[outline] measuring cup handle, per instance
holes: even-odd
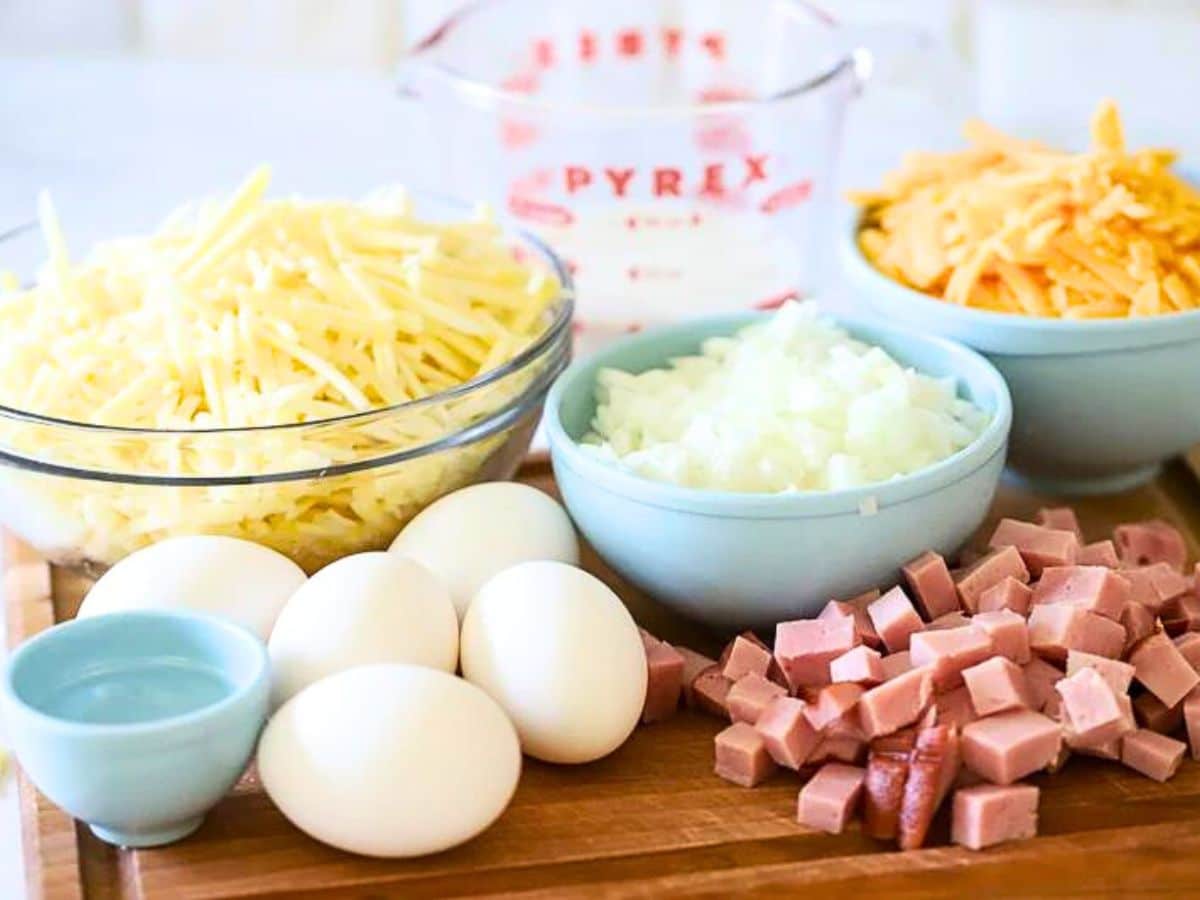
[[[952,79],[952,83],[961,84],[969,80],[969,73],[964,63],[949,43],[940,40],[927,30],[912,26],[893,25],[863,26],[848,25],[840,29],[854,60],[854,70],[860,91],[882,72],[891,69],[903,69],[914,61],[921,67],[938,71],[938,79]]]

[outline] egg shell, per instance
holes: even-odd
[[[560,562],[536,561],[517,564],[493,577],[483,586],[468,609],[459,643],[463,676],[483,689],[507,712],[518,730],[525,753],[555,763],[583,763],[605,756],[624,742],[639,720],[646,693],[647,667],[642,641],[632,617],[615,593],[591,574]]]
[[[416,560],[442,579],[449,589],[460,619],[480,587],[492,576],[520,562],[532,560],[556,560],[574,565],[579,563],[579,542],[569,517],[560,504],[546,494],[530,486],[512,482],[491,482],[466,487],[437,500],[414,518],[394,540],[389,550]]]
[[[458,662],[458,618],[446,588],[434,575],[415,561],[385,552],[369,552],[348,556],[323,568],[302,585],[288,601],[277,619],[268,644],[272,667],[272,701],[277,706],[320,678],[358,665],[389,662],[421,665],[454,673]]]
[[[437,852],[469,840],[490,826],[504,811],[516,788],[522,763],[517,735],[501,709],[481,689],[440,670],[403,664],[381,664],[348,669],[310,685],[285,704],[270,720],[260,740],[256,762],[265,792],[292,823],[316,839],[349,852],[382,857],[407,857]]]
[[[221,616],[247,627],[266,642],[277,617],[289,597],[307,580],[305,572],[289,558],[268,547],[237,538],[212,535],[172,537],[132,553],[108,570],[89,591],[78,612],[82,617],[129,609],[184,609]]]

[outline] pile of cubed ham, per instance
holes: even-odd
[[[973,849],[1036,834],[1039,790],[1018,781],[1041,771],[1058,772],[1073,753],[1115,760],[1159,782],[1174,776],[1188,747],[1172,735],[1186,727],[1193,757],[1200,758],[1200,570],[1184,575],[1187,553],[1181,534],[1164,521],[1119,525],[1111,539],[1085,544],[1073,509],[1041,509],[1036,524],[1006,518],[999,523],[983,556],[966,552],[962,568],[950,569],[940,555],[929,551],[903,567],[904,585],[829,604],[815,618],[778,623],[772,650],[749,631],[735,638],[716,661],[643,633],[651,675],[643,720],[651,723],[673,714],[682,695],[688,706],[732,721],[715,739],[715,772],[727,780],[751,788],[784,766],[808,777],[797,798],[800,823],[837,834],[859,812],[865,833],[909,849],[921,846],[936,812],[952,790],[952,840]]]

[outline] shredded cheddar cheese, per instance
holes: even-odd
[[[885,177],[882,191],[853,193],[851,199],[866,209],[859,241],[863,253],[879,271],[908,286],[959,305],[1013,314],[1072,319],[1090,319],[1156,315],[1200,307],[1200,193],[1169,170],[1176,154],[1162,149],[1127,150],[1118,111],[1110,100],[1101,104],[1091,121],[1092,146],[1088,152],[1070,153],[1001,134],[982,122],[969,122],[964,130],[971,147],[958,153],[910,153],[899,170]]]
[[[156,234],[100,242],[81,262],[72,261],[53,204],[44,193],[37,207],[49,254],[34,286],[21,290],[12,277],[0,278],[0,404],[77,423],[186,432],[176,435],[83,432],[13,421],[0,424],[0,444],[29,459],[93,471],[178,476],[257,475],[324,468],[421,446],[482,419],[514,398],[532,375],[500,381],[451,399],[372,415],[372,411],[426,398],[462,384],[511,359],[541,333],[560,286],[552,275],[516,257],[497,226],[486,217],[446,225],[416,219],[403,192],[388,190],[359,203],[266,198],[271,172],[262,167],[223,202],[205,202],[172,215]],[[352,550],[385,545],[408,518],[446,489],[472,481],[505,434],[430,457],[344,476],[253,485],[163,487],[85,481],[2,470],[0,502],[25,508],[47,543],[104,564],[171,533],[227,533],[273,545],[311,569]],[[312,424],[353,413],[368,414],[351,423],[244,433],[197,433],[207,429]]]

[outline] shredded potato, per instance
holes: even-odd
[[[518,258],[488,218],[442,225],[415,219],[403,191],[382,191],[361,203],[266,198],[270,170],[258,169],[226,200],[184,208],[153,234],[102,242],[79,264],[71,260],[54,207],[44,194],[38,210],[49,253],[35,286],[23,290],[0,278],[0,403],[21,410],[90,425],[183,432],[175,435],[86,431],[6,419],[0,426],[3,449],[27,459],[99,473],[185,477],[264,476],[356,463],[431,443],[486,417],[517,396],[534,374],[513,375],[456,397],[375,414],[371,411],[430,397],[493,369],[525,349],[546,326],[548,309],[561,288],[552,274]],[[257,540],[282,550],[310,569],[352,550],[385,545],[410,516],[441,493],[472,480],[507,435],[501,435],[381,470],[268,484],[170,487],[116,484],[3,470],[0,499],[42,549],[108,564],[142,545],[175,533],[225,533]],[[215,428],[302,426],[250,433],[204,433]],[[351,423],[321,424],[322,420],[364,413]]]
[[[1092,148],[1084,153],[1069,153],[1007,136],[978,121],[966,124],[965,135],[972,146],[956,153],[910,153],[899,170],[885,177],[882,191],[852,193],[850,197],[865,209],[859,241],[863,253],[881,272],[908,286],[959,305],[1013,314],[1072,319],[1093,319],[1156,315],[1200,307],[1200,193],[1169,170],[1176,154],[1162,149],[1127,150],[1117,108],[1110,100],[1101,104],[1092,120]]]
[[[585,451],[649,479],[698,488],[757,493],[839,490],[883,482],[939,462],[971,443],[982,431],[990,416],[957,395],[954,379],[936,379],[903,366],[882,349],[851,339],[843,329],[818,316],[814,303],[788,303],[766,321],[745,328],[732,337],[711,339],[703,343],[700,355],[672,359],[670,367],[635,374],[604,368],[597,375],[597,407],[592,428],[580,444]],[[875,515],[878,506],[866,501],[861,514]]]

